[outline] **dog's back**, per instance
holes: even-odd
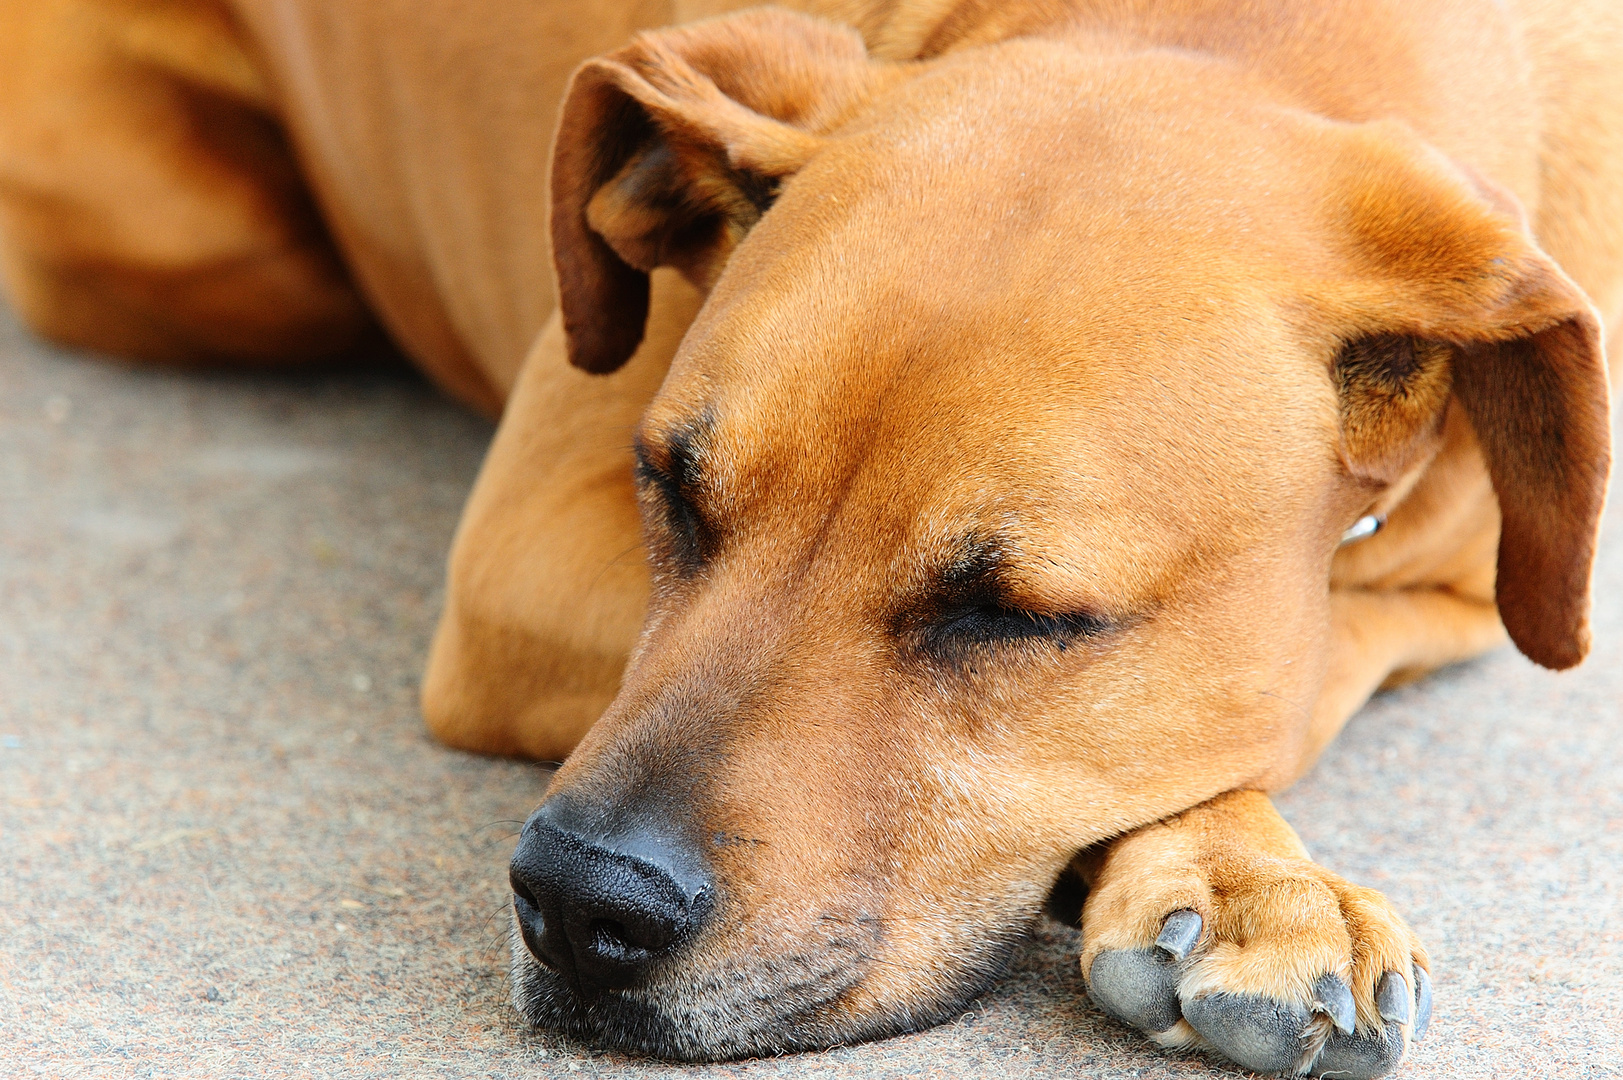
[[[583,58],[615,47],[637,29],[745,5],[728,0],[706,3],[580,5],[561,0],[519,5],[480,0],[425,5],[398,0],[167,0],[0,0],[0,264],[11,300],[39,331],[56,339],[135,358],[169,361],[303,362],[337,356],[368,337],[374,310],[407,352],[449,391],[487,411],[499,410],[528,347],[552,310],[554,291],[546,228],[546,171],[555,112],[572,68]],[[1623,302],[1616,271],[1623,249],[1623,20],[1615,6],[1603,1],[1516,0],[1547,133],[1536,231],[1607,316]],[[941,47],[968,5],[881,2],[852,5],[810,0],[793,5],[853,18],[882,53]],[[1158,22],[1220,27],[1205,3],[1156,8]],[[1132,6],[1077,5],[1077,20],[1120,21]],[[1406,59],[1419,72],[1436,66],[1423,57]]]

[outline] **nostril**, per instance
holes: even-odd
[[[510,869],[510,886],[515,896],[524,901],[532,908],[539,908],[539,904],[533,892],[525,881],[519,875],[517,871]]]
[[[636,942],[624,924],[616,920],[597,919],[592,921],[589,931],[593,948],[603,958],[612,962],[625,963],[637,963],[646,959],[651,950]]]
[[[513,909],[517,919],[518,929],[528,951],[540,962],[556,969],[560,967],[560,953],[567,954],[567,947],[560,949],[557,939],[559,934],[551,927],[534,890],[516,871],[510,871],[510,883],[513,893]]]

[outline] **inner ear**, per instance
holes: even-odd
[[[625,263],[645,273],[666,265],[674,267],[700,290],[709,290],[727,255],[775,202],[783,178],[735,166],[711,148],[679,145],[664,139],[651,139],[632,155],[619,170],[589,199],[585,220]]]
[[[1333,370],[1340,406],[1341,452],[1345,466],[1352,475],[1378,483],[1393,483],[1432,454],[1438,446],[1443,418],[1452,389],[1451,348],[1445,344],[1398,334],[1375,334],[1348,341],[1338,350]]]
[[[560,306],[572,363],[589,371],[609,373],[625,362],[640,343],[648,304],[648,272],[671,265],[702,290],[709,290],[737,245],[773,204],[781,185],[817,153],[828,136],[859,112],[877,89],[910,68],[871,61],[857,31],[802,15],[764,8],[640,36],[613,54],[588,61],[576,72],[563,103],[554,147],[551,227]]]

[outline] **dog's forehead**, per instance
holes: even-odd
[[[886,516],[917,523],[955,514],[960,526],[1072,537],[1092,548],[1164,542],[1215,521],[1271,514],[1289,475],[1309,475],[1302,458],[1324,458],[1333,421],[1329,383],[1306,355],[1288,304],[1293,251],[1281,251],[1262,178],[1278,204],[1282,147],[1248,129],[1278,118],[1227,115],[1220,90],[1194,100],[1199,75],[1174,58],[1159,88],[1124,70],[1072,70],[1068,59],[1039,47],[1013,50],[1005,66],[965,64],[919,80],[804,170],[736,252],[683,346],[644,430],[657,435],[690,429],[702,417],[710,480],[732,492],[769,491],[774,505],[827,507],[833,498],[873,519],[851,526],[877,530]]]
[[[1266,353],[1281,305],[1291,305],[1321,214],[1290,111],[1256,103],[1254,87],[1227,85],[1238,76],[1183,57],[1082,62],[1073,51],[1051,43],[1017,41],[947,63],[898,86],[787,183],[776,205],[735,251],[677,360],[667,396],[692,402],[704,385],[795,397],[824,386],[848,399],[864,380],[872,394],[900,379],[965,377],[1030,386],[1029,366],[1090,364],[1091,384],[1193,373],[1195,363],[1238,348]]]
[[[1218,63],[1178,54],[1091,58],[1053,42],[1017,41],[955,57],[890,90],[863,119],[839,134],[785,187],[779,204],[733,258],[737,268],[717,288],[722,297],[764,271],[763,258],[831,294],[842,284],[892,285],[945,300],[1009,292],[1030,300],[1045,293],[1118,304],[1127,293],[1175,296],[1207,268],[1199,259],[1225,258],[1213,284],[1299,268],[1304,239],[1318,233],[1320,179],[1303,152],[1316,145],[1321,125],[1288,106],[1272,104],[1249,77]]]

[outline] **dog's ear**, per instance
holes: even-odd
[[[1332,204],[1337,235],[1348,240],[1355,281],[1339,298],[1352,331],[1336,359],[1335,378],[1341,396],[1342,456],[1351,473],[1379,482],[1390,482],[1411,466],[1434,438],[1450,396],[1458,400],[1475,430],[1499,503],[1502,521],[1497,568],[1497,602],[1505,628],[1524,655],[1545,666],[1561,670],[1581,662],[1588,649],[1591,572],[1610,463],[1609,395],[1600,322],[1588,298],[1537,244],[1514,197],[1450,163],[1396,125],[1379,123],[1345,131]]]
[[[590,372],[612,372],[628,359],[642,339],[648,304],[648,273],[657,266],[674,266],[701,289],[709,289],[730,252],[773,203],[781,183],[814,156],[825,134],[854,114],[889,67],[870,60],[856,31],[776,9],[762,9],[643,35],[613,54],[586,62],[575,74],[562,107],[553,158],[551,227],[562,317],[572,363]]]

